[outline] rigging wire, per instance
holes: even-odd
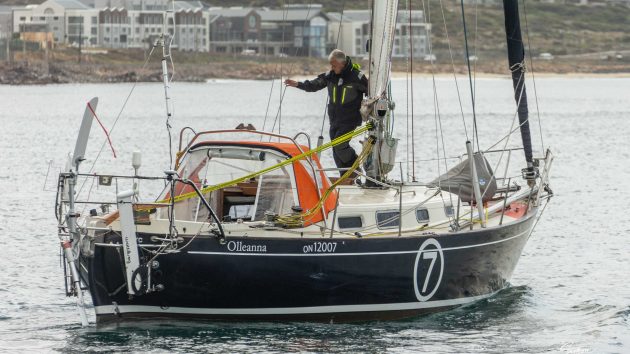
[[[174,115],[174,105],[169,95],[168,91],[175,75],[175,68],[172,56],[172,50],[171,50],[176,31],[175,1],[173,0],[172,1],[171,15],[173,19],[173,35],[169,36],[167,31],[168,21],[168,10],[164,10],[163,26],[161,38],[162,38],[161,42],[163,49],[163,56],[162,60],[170,62],[172,71],[170,79],[166,73],[165,77],[165,93],[167,116],[165,125],[167,130],[168,137],[169,157],[169,169],[171,169],[173,165],[172,130],[172,122]]]
[[[409,112],[410,114],[409,85],[409,73],[410,69],[409,64],[409,55],[405,56],[406,60],[405,90],[406,94],[406,130],[405,134],[406,140],[406,178],[408,179],[410,175],[409,173],[410,169],[410,159],[411,161],[409,145],[410,147],[410,119]],[[409,0],[406,0],[406,7],[410,8]],[[411,37],[411,33],[409,31],[408,36]],[[411,41],[411,38],[408,39]],[[402,175],[401,180],[402,182]]]
[[[512,130],[518,116],[518,107],[520,103],[523,96],[524,89],[524,85],[522,85],[517,104],[517,108],[514,114],[511,126],[511,132],[505,137],[497,142],[485,151],[490,150],[497,145],[504,139],[506,140],[503,148],[490,178],[489,184],[494,178],[496,181],[496,172],[502,160],[510,140],[511,135],[519,129],[521,125],[525,124],[528,120],[522,123],[516,128]],[[517,83],[517,88],[519,84],[520,86],[521,81],[525,79],[523,71],[521,74]],[[485,189],[481,197],[483,198],[488,190],[489,189]]]
[[[537,117],[538,117],[539,133],[541,141],[541,149],[542,147],[541,153],[544,154],[545,148],[542,131],[542,126],[537,91],[534,69],[533,58],[531,50],[532,47],[530,41],[528,22],[527,18],[527,14],[526,1],[523,1],[523,10],[524,15],[525,25],[527,40],[527,47],[529,48],[528,52],[530,61],[530,65],[535,98]]]
[[[263,131],[265,130],[266,124],[267,119],[270,106],[270,104],[273,94],[273,90],[275,81],[272,77],[271,83],[271,87],[270,90],[267,104],[265,112],[265,116],[263,121],[262,130]],[[278,65],[276,64],[273,77],[274,75],[274,78],[277,72],[278,66]],[[263,135],[261,135],[260,139],[262,142]]]
[[[283,24],[282,37],[280,51],[282,53],[285,42],[285,31],[286,27],[285,27],[288,14],[288,8],[287,8],[284,0],[282,0],[283,13],[282,26]],[[278,134],[281,134],[281,129],[282,101],[284,94],[282,89],[278,91],[280,92],[279,100],[279,104],[277,118],[279,123],[278,126]],[[283,65],[284,59],[282,54],[280,57],[280,73],[279,80],[281,89],[282,87],[283,69]],[[275,119],[274,124],[272,128],[273,133],[275,126]],[[310,5],[309,10],[310,12]]]
[[[272,127],[271,132],[275,130],[276,123],[280,124],[281,116],[281,111],[283,100],[287,89],[286,85],[284,88],[281,84],[280,93],[280,98],[278,110]],[[307,22],[310,15],[310,12],[312,8],[313,0],[310,0],[307,7],[307,12],[305,17],[302,28],[306,27]],[[300,47],[295,47],[294,57],[297,57],[300,52]],[[289,66],[288,72],[291,73],[292,69],[295,64],[294,60]],[[285,13],[288,17],[288,7],[283,14],[283,22],[287,20],[284,16]],[[280,83],[282,83],[282,66],[280,68]],[[285,30],[283,27],[282,37],[283,35],[283,46],[284,44],[284,38]],[[280,126],[279,128],[279,134],[280,132]],[[282,64],[282,59],[280,63]]]
[[[516,127],[514,127],[514,123],[516,119],[518,112],[518,105],[520,104],[523,94],[524,90],[523,87],[519,93],[519,97],[517,103],[517,108],[514,114],[513,121],[512,125],[508,134],[507,134],[485,150],[487,151],[492,149],[496,146],[501,142],[506,139],[510,140],[509,139],[509,137],[519,129],[522,125],[526,124],[529,120],[529,118],[524,121],[521,123]],[[524,73],[522,73],[517,82],[517,85],[520,85],[520,81],[524,80]]]
[[[429,47],[430,63],[432,78],[434,110],[436,129],[436,147],[438,175],[439,177],[441,175],[440,162],[440,140],[443,155],[444,171],[448,171],[448,167],[442,123],[435,77],[435,72],[433,56],[432,38],[429,31],[427,31],[427,42]],[[424,23],[431,23],[430,1],[426,5],[424,0],[422,0]],[[450,205],[453,206],[453,194],[449,192],[449,197]],[[446,206],[442,192],[440,194],[443,205]],[[441,191],[441,180],[438,178],[438,187]],[[449,216],[449,220],[453,218],[453,216]],[[438,130],[440,134],[438,135]]]
[[[369,83],[374,83],[378,82],[379,77],[388,75],[389,72],[391,67],[391,54],[388,59],[386,59],[386,66],[385,70],[379,71],[378,76],[377,74],[376,80],[372,80],[372,78],[370,78]],[[386,50],[391,53],[391,47],[389,46],[385,50],[385,37],[384,33],[381,39],[381,43],[379,57],[378,55],[379,61],[379,66],[381,65],[381,61],[380,61],[383,57],[383,51]],[[381,95],[385,94],[387,87],[387,82],[385,88],[382,89],[385,90],[381,93],[377,93],[377,95]],[[370,49],[372,49],[372,45],[373,43],[371,41],[370,45]],[[394,12],[394,17],[396,17],[396,15]],[[373,32],[372,34],[371,38],[372,36],[373,38]],[[397,11],[397,9],[394,10]]]
[[[478,35],[478,6],[479,0],[474,0],[475,27],[474,30],[473,53],[473,55],[475,59],[473,67],[473,92],[476,97],[476,83],[477,65],[479,58],[477,54],[477,49],[478,49],[477,45]]]
[[[443,3],[443,0],[440,0],[440,6],[442,18],[444,26],[444,29],[448,47],[455,85],[459,104],[462,121],[466,138],[466,140],[470,140],[468,134],[467,127],[464,114],[462,101],[459,87],[456,73],[453,55],[450,38],[448,32]]]
[[[536,219],[528,236],[528,240],[530,238],[533,233],[533,232],[541,218],[542,218],[542,216],[545,211],[550,199],[548,197],[547,199],[544,206],[542,208]]]
[[[412,16],[412,12],[411,3],[407,1],[408,8],[409,26],[409,58],[410,62],[409,71],[409,78],[411,102],[411,141],[412,153],[411,151],[412,159],[412,181],[416,183],[415,166],[415,155],[414,114],[414,102],[413,79],[413,39]],[[423,5],[424,7],[424,0]]]
[[[345,0],[343,0],[340,14],[338,30],[335,46],[335,48],[338,48],[342,28],[343,18],[345,10]],[[320,137],[323,137],[323,132],[325,124],[325,120],[327,112],[327,107],[330,99],[328,95],[326,97],[326,103],[324,107],[324,115],[323,113],[321,128],[320,133]]]
[[[325,124],[325,120],[327,112],[327,108],[329,101],[329,97],[327,96],[326,104],[324,106],[324,112],[323,116],[322,121],[320,132],[320,136],[323,137],[323,132]]]
[[[137,77],[133,84],[122,105],[112,125],[109,130],[110,137],[112,135],[114,130],[126,107],[139,81],[139,77]],[[92,173],[96,164],[98,161],[105,147],[108,143],[107,137],[103,142],[93,162],[88,171],[88,173]],[[142,72],[146,68],[156,47],[157,46],[153,45],[141,69]],[[78,190],[76,194],[78,196],[84,188],[86,180],[84,180]]]
[[[284,25],[286,22],[286,18],[288,9],[283,6],[283,11],[282,22],[283,26],[282,31],[282,38],[281,45],[279,49],[279,55],[280,59],[279,63],[275,67],[273,77],[278,73],[278,68],[280,68],[280,75],[279,79],[280,91],[280,99],[282,99],[282,74],[283,54],[282,50],[284,45],[284,40],[285,30]],[[270,105],[271,100],[273,96],[273,90],[275,81],[273,78],[271,81],[271,87],[269,92],[269,96],[265,113],[264,121],[263,122],[262,131],[265,131]],[[261,134],[260,140],[262,141],[263,137]],[[272,133],[275,126],[275,121],[274,123],[274,128],[272,128]],[[284,6],[284,0],[283,3]],[[310,10],[310,4],[309,7]],[[281,109],[281,107],[278,108]]]
[[[479,142],[477,124],[475,106],[475,98],[472,80],[470,62],[470,57],[468,45],[466,19],[465,21],[464,0],[460,0],[462,16],[465,46],[465,53],[468,72],[469,82],[471,94],[472,109],[473,117],[473,140],[476,140],[477,146],[477,150],[480,151]]]
[[[518,113],[518,108],[523,97],[525,89],[525,85],[522,85],[520,92],[518,93],[517,108],[514,114],[509,133],[503,137],[493,144],[493,145],[486,149],[486,151],[493,149],[496,145],[500,144],[505,139],[505,143],[494,170],[496,171],[502,160],[511,136],[513,134],[529,121],[529,117],[515,128],[514,127]],[[536,100],[537,111],[540,134],[542,147],[544,152],[544,147],[540,115],[537,96],[534,76],[532,71],[532,77],[534,84],[534,89]],[[526,5],[523,4],[526,27],[526,32],[528,40],[528,47],[532,48],[529,41],[530,40],[527,22]],[[525,79],[525,70],[521,70],[520,76],[516,86],[517,88]],[[523,62],[510,68],[512,70],[517,70],[524,68],[525,62]],[[529,54],[530,58],[530,62],[533,68],[533,60],[532,60],[531,51]],[[490,179],[495,178],[494,172]]]

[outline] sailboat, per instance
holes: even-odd
[[[182,132],[174,166],[162,176],[118,175],[110,176],[79,172],[98,100],[91,101],[84,116],[77,143],[66,170],[59,176],[56,208],[68,296],[76,296],[83,324],[87,324],[84,291],[91,296],[97,323],[156,318],[173,318],[223,320],[289,320],[335,322],[399,319],[453,308],[493,296],[506,287],[546,202],[550,200],[549,173],[554,156],[548,151],[541,157],[533,157],[529,128],[523,64],[525,60],[516,0],[504,0],[509,58],[525,158],[522,175],[510,180],[496,175],[486,158],[488,151],[475,150],[471,142],[461,142],[466,149],[461,162],[430,183],[391,180],[388,175],[395,165],[396,142],[386,122],[394,107],[388,88],[398,4],[397,0],[373,1],[371,37],[369,44],[369,96],[361,107],[366,123],[354,131],[317,147],[298,143],[297,138],[258,130],[226,130],[197,132],[186,142]],[[157,199],[150,202],[139,201],[137,189],[117,190],[110,203],[76,199],[77,182],[80,177],[98,179],[98,184],[111,185],[113,180],[160,180],[166,186]],[[320,152],[361,135],[363,148],[354,166],[333,182],[319,160]],[[365,183],[348,185],[341,182],[360,172],[363,166]],[[89,215],[78,215],[78,204],[95,203]],[[139,169],[141,158],[134,155],[134,168]],[[164,64],[167,105],[170,98]]]

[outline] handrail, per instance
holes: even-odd
[[[88,173],[90,174],[84,173],[77,173],[76,176],[89,177],[99,177],[101,176],[115,178],[131,179],[152,180],[166,180],[166,177],[149,176],[129,175],[116,175],[108,174]]]
[[[179,169],[180,160],[191,147],[200,135],[231,133],[252,133],[267,136],[280,138],[288,140],[293,143],[302,156],[305,152],[300,144],[296,140],[299,135],[303,135],[307,138],[309,151],[312,150],[310,136],[304,132],[299,132],[292,138],[288,136],[263,131],[242,129],[231,129],[229,130],[223,130],[205,131],[197,133],[196,134],[187,145],[184,150],[181,150],[181,142],[182,134],[180,131],[180,150],[177,154],[175,165],[175,169]],[[321,192],[318,186],[319,186],[318,175],[310,154],[305,160],[311,168],[313,175],[318,198],[321,198]],[[324,207],[323,214],[324,223],[326,223],[326,215],[327,213]],[[186,126],[182,131],[187,128]]]
[[[187,126],[185,127],[184,127],[180,130],[179,143],[178,147],[178,151],[181,151],[182,144],[183,138],[183,134],[185,130],[191,130],[196,136],[197,132],[191,127]]]
[[[328,143],[308,151],[285,160],[277,164],[238,178],[233,180],[202,188],[202,193],[206,193],[224,188],[245,180],[250,179],[274,170],[303,159],[324,150],[349,140],[358,135],[364,133],[372,128],[372,126],[369,122],[367,125],[356,128],[356,129],[338,137]],[[182,194],[174,198],[176,202],[192,197],[196,194],[193,192],[190,193]]]
[[[305,136],[307,140],[308,144],[309,150],[312,149],[311,141],[310,136],[310,135],[305,132],[298,132],[293,138],[296,142],[297,140],[297,138],[301,135]]]
[[[174,180],[191,186],[206,208],[209,212],[211,216],[215,221],[219,230],[221,239],[225,239],[225,233],[222,226],[220,221],[217,215],[194,182],[190,181],[191,180],[178,178]]]
[[[292,138],[288,136],[278,134],[255,130],[239,129],[229,129],[227,130],[219,130],[205,131],[197,133],[190,141],[183,150],[181,148],[179,152],[178,151],[175,165],[175,169],[179,168],[180,159],[190,148],[197,139],[202,135],[216,134],[233,133],[250,133],[279,138],[288,140],[292,142],[299,150],[300,148],[299,144]]]

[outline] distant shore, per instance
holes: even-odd
[[[162,75],[159,57],[151,58],[145,67],[145,53],[141,51],[131,52],[111,52],[106,55],[82,55],[79,64],[78,54],[68,50],[64,50],[48,54],[46,58],[36,55],[17,56],[9,63],[0,63],[0,84],[9,85],[30,85],[76,83],[162,82]],[[311,78],[327,69],[329,64],[323,59],[294,57],[290,58],[231,56],[213,56],[189,53],[176,53],[174,70],[169,66],[169,72],[174,75],[174,80],[182,82],[204,82],[214,79],[237,79],[260,80],[276,79],[281,76],[299,79]],[[630,77],[630,61],[608,61],[556,59],[558,60],[533,60],[534,72],[538,77],[604,77],[609,78]],[[480,60],[472,66],[477,77],[508,77],[507,60],[491,58],[487,60]],[[417,77],[429,77],[434,74],[439,77],[453,76],[453,64],[439,62],[432,64],[425,61],[414,61],[413,66],[413,75]],[[410,63],[404,60],[394,61],[392,66],[394,78],[406,78]],[[454,64],[456,74],[467,74],[466,67],[463,62]],[[366,61],[358,60],[364,67]]]

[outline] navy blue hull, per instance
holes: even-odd
[[[158,256],[159,267],[151,272],[151,284],[162,284],[165,289],[131,297],[127,293],[123,262],[122,248],[96,246],[94,257],[80,259],[84,266],[83,277],[87,281],[99,321],[162,317],[203,318],[222,320],[283,320],[346,321],[403,318],[450,308],[489,296],[507,285],[529,235],[534,219],[532,210],[530,215],[518,222],[509,225],[448,235],[422,234],[413,236],[342,239],[330,238],[254,238],[230,236],[223,242],[213,237],[196,237],[182,252]],[[120,243],[120,236],[110,233],[103,235],[103,243]],[[151,235],[139,234],[142,239],[149,240]]]

